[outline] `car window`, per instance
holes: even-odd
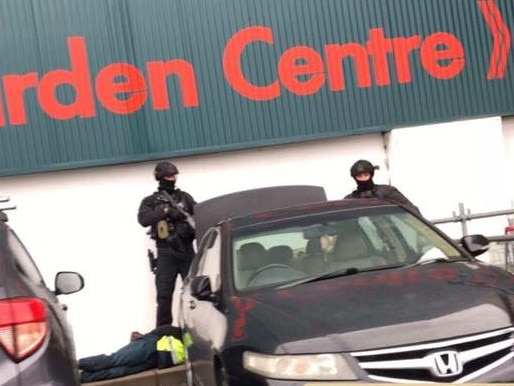
[[[214,228],[210,228],[204,235],[200,241],[199,245],[198,250],[193,259],[188,273],[188,277],[194,277],[198,275],[199,264],[202,257],[205,251],[206,247],[209,243],[211,237],[214,230]]]
[[[439,256],[434,255],[431,257],[441,257],[445,258],[460,257],[460,252],[452,245],[443,241],[436,231],[413,216],[395,216],[391,218],[391,222],[394,223],[394,229],[401,234],[406,243],[410,246],[418,258],[421,258],[434,251],[438,251]]]
[[[401,263],[406,261],[410,256],[415,254],[395,227],[395,223],[387,216],[362,216],[358,221],[371,244],[373,245],[375,254],[383,257],[393,263]]]
[[[417,232],[413,226],[407,221],[401,217],[395,216],[390,219],[393,224],[392,226],[401,234],[402,238],[408,245],[411,249],[417,251],[421,253],[425,251],[430,248],[432,243],[428,240],[426,235],[430,233],[427,228],[424,233]]]
[[[382,236],[380,231],[374,222],[367,216],[364,216],[360,218],[359,217],[358,222],[360,226],[370,242],[377,251],[385,251],[390,247],[386,243],[386,238]]]
[[[291,230],[284,229],[283,231],[269,234],[255,235],[251,238],[251,242],[256,242],[262,245],[267,251],[277,246],[286,245],[292,249],[294,256],[300,255],[305,252],[306,246],[308,240],[304,237],[302,233],[295,229]],[[244,239],[235,242],[234,246],[237,250],[244,244],[248,243],[248,239]]]
[[[219,235],[217,230],[213,230],[210,234],[208,241],[201,252],[198,262],[197,276],[209,276],[211,283],[212,291],[216,291],[220,288],[220,284],[221,244]]]
[[[385,207],[381,208],[369,208],[343,211],[256,225],[234,230],[234,237],[232,241],[232,277],[235,287],[240,290],[266,285],[277,285],[302,277],[348,268],[369,269],[415,263],[430,250],[430,257],[460,257],[460,251],[428,225],[401,208]]]
[[[7,234],[7,245],[9,249],[12,253],[15,265],[21,275],[25,277],[35,284],[45,286],[44,280],[39,270],[33,261],[29,253],[20,240],[11,229]]]

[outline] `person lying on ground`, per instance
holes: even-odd
[[[132,333],[129,343],[110,355],[100,354],[79,359],[80,381],[84,383],[116,378],[138,373],[144,371],[155,368],[165,368],[180,364],[184,362],[184,350],[181,339],[182,339],[180,328],[169,325],[163,325],[145,334],[137,332]]]

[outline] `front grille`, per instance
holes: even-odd
[[[514,357],[513,347],[514,341],[513,333],[514,327],[508,328],[460,338],[422,344],[357,352],[350,353],[373,380],[384,382],[400,383],[409,382],[456,382],[460,383],[470,381],[479,376],[510,360]]]

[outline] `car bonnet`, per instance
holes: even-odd
[[[244,316],[247,321],[242,328],[234,329],[239,335],[236,340],[242,341],[247,340],[262,346],[261,350],[279,353],[338,352],[364,350],[430,341],[489,331],[511,325],[514,294],[514,277],[503,270],[476,262],[459,262],[450,264],[440,264],[357,274],[281,289],[260,289],[233,300],[246,306],[234,308],[234,324]],[[252,331],[268,331],[270,341],[262,344],[252,337]]]

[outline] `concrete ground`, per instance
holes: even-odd
[[[185,365],[181,365],[161,370],[155,369],[124,377],[108,380],[81,384],[84,386],[186,386]]]

